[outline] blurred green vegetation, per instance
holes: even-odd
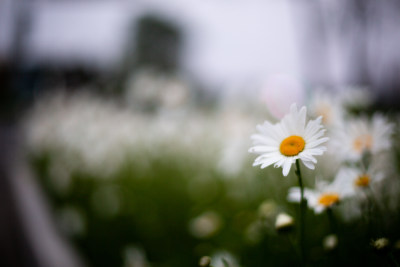
[[[123,251],[132,246],[143,250],[150,266],[160,267],[167,266],[196,266],[201,256],[210,255],[219,250],[228,251],[237,258],[241,266],[298,266],[300,261],[296,249],[296,225],[292,232],[281,234],[276,233],[274,226],[276,215],[280,212],[285,212],[298,219],[299,205],[285,201],[288,188],[297,184],[294,174],[283,177],[280,169],[269,168],[262,170],[250,166],[235,177],[226,177],[212,167],[180,155],[161,156],[150,160],[146,163],[133,157],[116,173],[109,177],[100,178],[83,172],[72,172],[67,188],[61,191],[55,186],[50,170],[52,159],[52,153],[45,153],[31,158],[35,171],[56,214],[66,208],[72,208],[79,214],[81,227],[75,232],[72,223],[67,221],[62,228],[89,266],[128,266]],[[326,213],[317,216],[309,209],[306,215],[306,249],[309,266],[395,266],[393,256],[399,261],[400,251],[395,242],[400,239],[399,225],[400,221],[398,214],[388,213],[372,205],[371,210],[373,220],[367,220],[365,216],[350,222],[343,221],[337,209],[333,209],[336,229],[332,229],[332,225]],[[198,216],[208,212],[218,215],[218,226],[211,234],[197,235],[190,230],[190,223]],[[390,249],[382,252],[375,251],[371,245],[371,239],[385,237],[390,240]],[[330,250],[324,249],[323,239],[335,230],[339,241],[337,248]],[[311,172],[304,170],[307,184],[311,185],[312,177]]]

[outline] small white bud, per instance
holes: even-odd
[[[211,258],[208,256],[204,256],[200,258],[199,262],[199,266],[202,267],[209,267],[211,263]]]
[[[281,231],[289,230],[294,224],[294,219],[289,215],[285,213],[279,213],[276,219],[275,226],[276,230]]]
[[[327,236],[323,239],[323,246],[325,250],[329,251],[333,250],[337,247],[338,243],[338,238],[335,234],[331,234]]]

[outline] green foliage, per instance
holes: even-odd
[[[278,234],[274,228],[274,221],[277,213],[283,211],[292,215],[298,224],[299,212],[298,204],[288,203],[285,198],[289,187],[297,184],[294,174],[282,178],[281,170],[271,168],[264,170],[252,169],[235,177],[228,178],[211,167],[191,161],[187,161],[181,156],[162,157],[153,159],[144,167],[140,160],[132,158],[116,173],[111,177],[101,178],[82,172],[71,172],[69,185],[62,191],[53,187],[55,177],[51,174],[52,154],[44,154],[32,158],[32,164],[56,214],[67,207],[75,209],[80,215],[84,226],[82,231],[71,232],[68,223],[63,229],[84,259],[92,266],[123,266],[126,259],[123,252],[129,247],[139,247],[145,252],[148,262],[154,267],[181,266],[196,266],[200,257],[221,250],[228,251],[238,258],[241,266],[296,266],[300,263],[295,241],[299,227],[295,226],[293,232]],[[328,214],[316,215],[310,210],[306,211],[306,257],[312,266],[389,266],[394,264],[387,254],[376,253],[370,245],[371,239],[386,236],[393,242],[400,238],[400,232],[396,226],[400,223],[398,213],[379,217],[380,212],[375,205],[371,211],[376,221],[368,221],[365,217],[349,222],[342,221],[339,212],[333,208],[333,215],[337,221],[338,246],[331,250],[325,250],[322,243],[324,237],[332,233]],[[220,225],[212,234],[197,237],[190,229],[191,223],[195,218],[211,211],[219,217]],[[262,203],[271,208],[270,213],[263,213],[261,207]],[[224,259],[220,266],[236,267]],[[311,182],[311,178],[307,179],[308,173],[304,172],[306,184]],[[400,258],[396,251],[394,257]],[[390,250],[394,251],[393,245]]]

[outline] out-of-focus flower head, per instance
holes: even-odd
[[[240,267],[239,261],[238,260],[235,255],[225,250],[215,252],[211,257],[212,258],[211,265],[211,266],[216,267],[226,267],[226,265],[227,263],[229,267]],[[226,264],[224,263],[225,261],[226,263]]]
[[[331,152],[342,158],[343,161],[359,161],[366,152],[375,155],[390,148],[392,143],[391,136],[392,135],[394,126],[381,114],[375,114],[370,120],[364,117],[360,118],[354,118],[348,121],[337,131],[335,133],[332,138],[332,145],[333,149]]]
[[[331,93],[327,91],[316,91],[312,96],[310,101],[308,105],[310,114],[313,117],[317,117],[322,116],[322,124],[329,128],[336,127],[340,126],[343,122],[344,116],[344,111],[338,98]]]
[[[190,95],[190,89],[187,82],[177,75],[170,75],[151,69],[144,68],[134,73],[128,80],[126,87],[126,91],[125,98],[128,104],[134,109],[143,111],[152,112],[157,110],[170,111],[184,107],[188,103]]]
[[[333,250],[337,247],[338,243],[338,239],[337,235],[333,234],[331,234],[327,236],[323,239],[323,246],[325,250],[329,251]]]
[[[351,185],[351,180],[345,179],[346,177],[337,175],[331,183],[325,182],[327,181],[316,180],[316,185],[315,189],[304,188],[304,196],[307,200],[309,208],[313,209],[316,214],[322,213],[325,209],[330,208],[337,204],[341,201],[345,199],[354,195],[354,191]],[[287,197],[289,201],[294,202],[300,202],[301,196],[300,187],[291,187]]]
[[[134,246],[129,246],[125,248],[123,253],[124,259],[124,267],[149,267],[150,265],[148,262],[145,251],[140,247],[133,245]]]
[[[208,238],[216,234],[220,229],[222,225],[222,221],[221,216],[217,213],[213,211],[208,211],[192,219],[189,223],[189,230],[192,235],[198,238]]]
[[[384,176],[384,172],[373,169],[371,166],[368,170],[363,170],[359,168],[351,167],[343,167],[338,171],[337,175],[339,180],[343,181],[350,180],[352,187],[356,194],[365,189],[370,187],[379,182],[383,180]]]

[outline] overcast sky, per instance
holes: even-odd
[[[183,32],[184,40],[182,66],[185,71],[195,75],[205,83],[219,84],[263,80],[267,75],[284,74],[292,76],[299,76],[297,41],[294,32],[291,11],[286,0],[273,1],[255,0],[238,0],[234,1],[222,0],[138,0],[124,1],[37,1],[30,7],[31,19],[31,27],[26,48],[30,59],[36,61],[61,61],[65,64],[73,62],[89,62],[98,66],[111,66],[119,60],[125,44],[129,22],[147,13],[158,14],[167,20],[175,22]],[[10,10],[12,1],[6,0],[2,4],[0,19],[0,52],[5,52],[9,47],[13,21],[5,10]]]

